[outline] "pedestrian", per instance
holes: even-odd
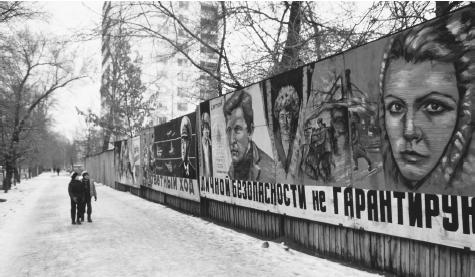
[[[91,199],[93,196],[96,202],[97,200],[97,195],[94,183],[94,181],[89,178],[89,175],[87,171],[83,171],[81,175],[83,176],[82,182],[85,192],[85,198],[83,204],[82,212],[81,217],[81,221],[84,221],[84,214],[86,210],[86,206],[87,208],[87,220],[88,222],[92,222],[91,216],[92,210]]]
[[[71,203],[71,220],[73,225],[76,224],[81,224],[80,220],[80,216],[83,212],[82,211],[82,203],[85,195],[84,191],[84,187],[82,183],[78,178],[78,174],[77,172],[73,172],[71,176],[71,180],[68,187],[68,192],[70,197]]]

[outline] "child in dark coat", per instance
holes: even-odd
[[[78,174],[79,173],[75,172],[71,175],[71,180],[68,186],[68,192],[70,197],[71,203],[71,216],[72,224],[81,224],[80,220],[79,219],[83,212],[82,211],[82,206],[83,206],[82,202],[84,201],[85,195],[84,187],[82,183],[78,178]]]

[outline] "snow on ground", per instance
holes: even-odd
[[[280,244],[270,242],[269,248],[261,248],[263,241],[245,234],[213,224],[199,218],[180,213],[165,206],[150,202],[127,193],[117,191],[105,186],[97,185],[98,201],[93,203],[93,223],[84,223],[80,225],[71,225],[67,189],[68,177],[46,173],[29,181],[20,183],[17,189],[5,194],[0,191],[0,197],[8,200],[0,203],[0,276],[346,276],[375,276],[377,275],[293,250],[285,251]]]

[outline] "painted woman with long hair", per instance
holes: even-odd
[[[432,23],[422,25],[397,35],[391,40],[389,49],[384,56],[380,78],[381,100],[380,112],[382,127],[384,165],[386,182],[389,187],[404,190],[437,193],[475,193],[475,147],[472,142],[472,134],[474,127],[473,105],[475,94],[475,10],[471,8],[446,17]]]

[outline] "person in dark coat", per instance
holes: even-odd
[[[83,171],[81,175],[82,175],[82,182],[84,189],[85,193],[85,197],[83,202],[82,204],[82,208],[81,210],[82,212],[80,217],[81,221],[84,221],[84,215],[86,211],[86,207],[87,209],[87,220],[88,222],[92,222],[91,216],[92,210],[91,200],[93,196],[96,202],[97,200],[97,195],[94,183],[89,177],[89,175],[87,171]]]
[[[85,195],[84,194],[84,187],[81,181],[78,180],[78,174],[77,172],[73,172],[71,176],[71,180],[68,186],[68,192],[70,197],[71,203],[71,216],[72,224],[81,224],[80,220],[80,216],[83,212],[82,211],[82,203]]]

